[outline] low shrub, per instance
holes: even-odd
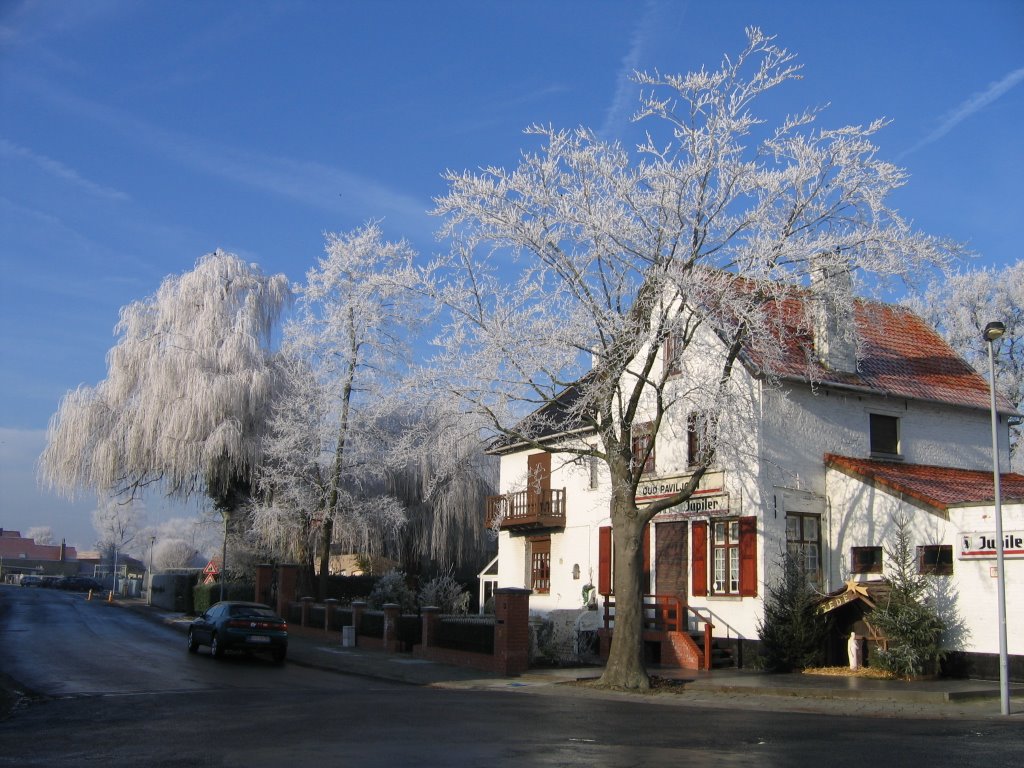
[[[221,586],[218,582],[211,584],[198,584],[193,589],[193,607],[195,614],[202,614],[212,605],[221,600]],[[233,581],[224,584],[224,600],[233,600],[254,601],[255,587],[252,582],[244,581]]]
[[[419,591],[419,605],[424,606],[434,606],[440,608],[443,614],[452,615],[464,615],[468,613],[471,596],[458,581],[450,575],[446,574],[427,581]]]

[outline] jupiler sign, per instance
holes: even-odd
[[[986,531],[982,532],[959,532],[959,559],[993,559],[997,557],[996,548],[996,537],[994,531]],[[1003,538],[1004,558],[1024,558],[1024,531],[1003,531]]]

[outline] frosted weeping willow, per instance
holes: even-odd
[[[386,484],[388,492],[402,501],[408,519],[401,536],[401,560],[408,570],[420,567],[445,573],[464,565],[475,570],[492,555],[493,539],[486,532],[482,513],[487,496],[496,493],[498,482],[498,459],[486,454],[483,434],[487,423],[475,414],[462,411],[457,400],[446,400],[421,409],[407,410],[400,415],[393,415],[382,428],[386,436],[382,442],[388,446]]]
[[[289,297],[289,283],[283,275],[264,276],[257,267],[220,250],[200,258],[192,272],[165,278],[154,295],[123,307],[115,331],[119,339],[108,355],[108,377],[95,386],[83,386],[66,394],[50,423],[47,444],[40,461],[41,482],[71,498],[87,490],[128,500],[150,485],[168,495],[185,498],[206,493],[219,509],[229,512],[247,496],[252,473],[260,461],[262,431],[275,383],[270,361],[271,333]]]

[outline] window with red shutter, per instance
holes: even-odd
[[[610,526],[601,526],[599,530],[599,554],[598,593],[605,596],[612,594],[612,530]]]
[[[739,545],[740,561],[740,587],[739,592],[741,596],[755,596],[757,592],[757,547],[756,518],[751,516],[739,518],[739,531],[740,541]]]
[[[707,596],[707,537],[708,523],[701,521],[693,521],[691,537],[692,545],[692,554],[691,558],[692,570],[691,579],[693,596]]]

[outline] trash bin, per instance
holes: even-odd
[[[342,647],[356,647],[356,642],[355,627],[351,625],[342,627]]]

